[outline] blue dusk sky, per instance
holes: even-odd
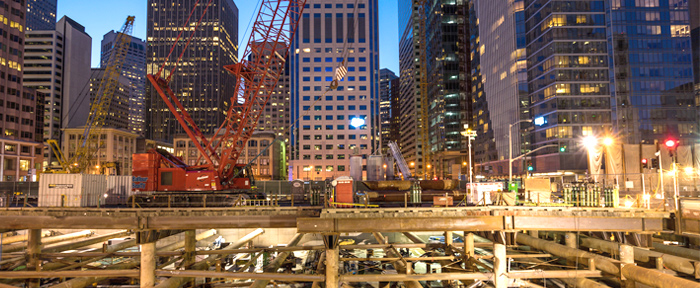
[[[86,31],[93,39],[92,52],[92,67],[99,67],[100,44],[103,35],[112,30],[120,30],[128,14],[136,17],[133,36],[146,40],[146,16],[147,0],[58,0],[57,20],[64,16],[69,17],[86,27]],[[379,0],[379,12],[380,68],[388,68],[398,75],[399,71],[398,46],[398,21],[397,0]],[[239,33],[240,55],[244,50],[244,45],[248,40],[248,35],[242,35],[251,19],[257,11],[258,0],[234,0],[239,10]]]

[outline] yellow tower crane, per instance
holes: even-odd
[[[133,27],[135,16],[128,16],[125,22],[117,36],[110,56],[107,62],[103,76],[96,91],[94,101],[91,103],[90,110],[83,134],[79,140],[80,142],[75,152],[70,158],[66,158],[55,139],[46,140],[56,156],[61,167],[47,172],[70,173],[84,173],[90,165],[92,159],[101,145],[100,140],[100,136],[107,117],[114,94],[118,87],[123,65],[131,42],[131,34]]]

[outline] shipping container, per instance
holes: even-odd
[[[105,193],[107,185],[107,177],[104,175],[78,174],[43,174],[40,180],[38,206],[43,207],[94,207],[103,202],[102,198]]]
[[[107,177],[107,185],[106,190],[103,196],[105,200],[102,202],[108,205],[123,205],[127,204],[127,199],[133,194],[132,189],[132,176],[119,176],[111,175]]]

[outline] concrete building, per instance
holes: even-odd
[[[238,63],[238,8],[232,0],[213,0],[202,21],[205,25],[199,27],[180,63],[179,68],[170,81],[170,86],[199,128],[205,134],[213,134],[223,122],[234,92],[234,79],[222,66]],[[165,70],[173,69],[176,56],[166,59],[180,31],[177,27],[185,23],[189,14],[196,2],[195,0],[149,0],[147,8],[147,74],[156,73],[163,63],[167,63]],[[186,133],[156,91],[147,84],[146,103],[146,121],[148,128],[147,138],[170,142],[175,135]],[[194,15],[201,15],[206,5],[199,5]],[[178,45],[172,55],[179,55],[181,51]]]
[[[264,111],[261,115],[257,125],[256,130],[261,131],[269,131],[276,135],[284,144],[286,148],[285,151],[289,151],[290,138],[290,89],[289,60],[285,61],[285,70],[282,75],[272,93],[266,106]],[[279,58],[273,56],[272,66],[279,65]],[[283,56],[283,51],[277,51]],[[253,58],[253,53],[249,57]],[[254,61],[254,59],[249,59],[249,61]]]
[[[489,174],[508,175],[509,144],[514,158],[526,152],[529,143],[527,130],[531,125],[526,121],[531,121],[527,77],[527,61],[524,0],[510,2],[496,1],[470,1],[471,48],[471,72],[473,107],[472,125],[477,132],[477,136],[474,142],[474,158],[478,173]],[[523,170],[523,166],[515,162],[513,172],[518,176]]]
[[[122,75],[130,80],[133,90],[131,96],[128,100],[129,112],[128,116],[129,124],[128,129],[134,133],[141,135],[145,135],[145,110],[144,106],[146,89],[146,42],[138,38],[131,36],[131,42],[127,51],[122,68]],[[111,31],[104,35],[101,44],[101,67],[105,68],[110,57],[119,32]]]
[[[392,87],[393,80],[398,78],[391,70],[384,68],[380,70],[380,109],[379,118],[381,138],[381,152],[383,155],[387,153],[387,144],[390,140],[391,126],[391,107],[392,91],[395,87]]]
[[[91,76],[90,64],[91,58],[90,53],[85,53],[85,47],[90,47],[92,41],[90,36],[85,33],[84,27],[68,17],[64,17],[56,24],[56,30],[49,31],[45,30],[27,32],[24,50],[25,67],[24,72],[24,86],[36,89],[45,95],[43,140],[54,139],[61,141],[61,129],[67,127],[76,127],[85,124],[84,115],[77,117],[76,111],[89,109],[89,99],[87,86]],[[50,163],[56,161],[49,149],[45,149],[44,153],[45,167]]]
[[[390,108],[390,129],[389,136],[387,141],[393,141],[399,143],[401,136],[401,119],[400,84],[401,78],[397,78],[392,80],[391,79],[390,88],[391,93]]]
[[[280,136],[270,131],[255,131],[247,142],[238,160],[237,164],[248,164],[252,162],[251,169],[254,179],[263,181],[268,180],[286,180],[287,174],[285,143],[276,140]],[[178,135],[173,139],[174,154],[189,165],[195,165],[204,163],[204,159],[199,163],[196,162],[200,154],[198,149],[187,135]],[[220,147],[216,150],[220,153]]]
[[[27,0],[26,27],[26,31],[47,30],[55,30],[57,14],[57,0]]]
[[[466,76],[469,71],[469,27],[466,1],[440,1],[435,0],[425,2],[425,17],[424,40],[426,51],[420,51],[426,53],[425,61],[427,86],[427,99],[428,107],[424,107],[428,112],[428,138],[430,167],[427,172],[427,178],[456,178],[460,174],[461,164],[468,159],[466,138],[460,134],[465,126],[470,124],[471,110],[471,102],[469,98],[471,86],[471,78]]]
[[[307,177],[306,170],[314,170],[309,178],[321,180],[349,175],[350,156],[354,154],[365,155],[373,154],[379,146],[378,122],[371,117],[378,114],[379,102],[379,79],[377,7],[377,1],[373,0],[357,4],[334,1],[311,0],[307,2],[293,45],[291,65],[291,83],[292,119],[299,119],[292,129],[292,177],[296,179]],[[338,83],[338,89],[327,91],[336,69],[344,61],[348,72],[344,79]]]
[[[110,162],[117,163],[120,171],[119,175],[131,175],[132,169],[132,154],[136,152],[137,139],[139,135],[128,131],[124,129],[106,128],[102,128],[100,138],[102,145],[97,151],[96,155],[90,162],[90,166],[84,173],[91,174],[100,174],[104,164]],[[72,158],[81,143],[84,127],[64,129],[62,150],[68,159]],[[109,173],[114,173],[117,171],[110,171]]]
[[[28,181],[35,180],[31,175],[36,175],[36,171],[41,171],[41,164],[43,160],[41,150],[43,146],[42,141],[43,94],[37,92],[33,89],[24,87],[22,74],[24,61],[23,54],[25,43],[25,8],[23,3],[8,1],[0,10],[0,29],[3,33],[0,54],[0,181]]]
[[[109,106],[108,113],[104,123],[98,124],[107,127],[130,131],[135,133],[131,128],[130,105],[133,98],[134,88],[131,81],[126,76],[120,76]],[[93,68],[89,86],[90,99],[89,103],[94,103],[97,95],[100,84],[103,80],[105,69],[101,68]],[[84,117],[88,116],[91,106],[86,106],[87,110],[78,110],[77,113]],[[76,122],[85,124],[87,120],[85,117],[82,122],[76,119]],[[73,116],[75,118],[81,118],[83,117]]]
[[[407,163],[411,164],[414,174],[424,176],[427,172],[427,166],[424,162],[423,145],[421,109],[422,105],[420,89],[421,78],[420,67],[421,52],[419,39],[414,36],[426,34],[420,30],[418,18],[421,17],[412,0],[399,0],[398,6],[400,79],[400,109],[401,137],[398,143]]]

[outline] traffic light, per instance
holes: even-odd
[[[675,156],[674,155],[675,149],[676,149],[678,145],[678,141],[674,139],[670,138],[666,140],[665,141],[664,143],[667,148],[668,148],[670,156],[671,157]]]
[[[567,148],[566,145],[562,145],[564,146],[560,146],[559,151],[562,152],[566,152]]]
[[[651,159],[651,168],[653,169],[655,169],[659,168],[659,160],[655,158]]]
[[[532,162],[533,161],[529,160],[527,162],[527,170],[529,171],[533,171],[534,169],[533,164],[532,166]]]
[[[646,158],[642,158],[644,159],[641,159],[641,164],[643,169],[647,169],[648,167],[648,160]]]

